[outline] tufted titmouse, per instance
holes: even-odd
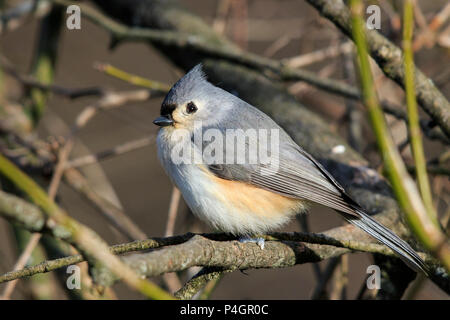
[[[283,225],[298,213],[306,209],[308,203],[313,202],[335,209],[349,222],[362,229],[393,250],[412,268],[426,272],[426,265],[413,249],[391,231],[370,217],[346,192],[343,188],[323,166],[293,141],[286,132],[269,117],[248,103],[208,82],[202,70],[201,65],[197,65],[175,84],[165,98],[161,107],[161,116],[153,121],[160,127],[157,138],[158,156],[165,170],[173,182],[179,189],[192,212],[216,228],[236,235],[248,237],[265,233]],[[240,139],[241,144],[230,143]],[[239,155],[240,148],[244,153]]]

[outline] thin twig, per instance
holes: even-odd
[[[422,29],[415,38],[412,47],[413,51],[417,51],[421,49],[425,45],[431,48],[436,41],[438,37],[437,32],[442,25],[443,25],[450,15],[450,3],[448,3],[443,9],[434,16],[431,20],[429,24],[426,24],[425,18],[421,15],[417,15],[417,17],[421,17],[420,24]],[[415,12],[417,13],[418,6],[416,3],[415,8],[416,8]]]
[[[13,272],[18,270],[23,269],[32,253],[35,248],[39,242],[41,235],[40,233],[35,233],[31,235],[25,248],[22,252],[13,268]],[[9,300],[11,295],[13,292],[18,282],[18,279],[8,283],[5,288],[1,296],[0,295],[0,300]]]
[[[155,136],[151,134],[151,136],[138,139],[121,144],[114,147],[97,153],[79,157],[68,161],[65,169],[72,168],[76,168],[87,165],[97,163],[104,160],[133,151],[146,147],[150,145],[155,142]]]
[[[348,275],[348,255],[344,255],[339,258],[339,263],[337,269],[334,274],[334,286],[331,292],[330,296],[330,300],[345,300],[347,295]]]
[[[380,0],[379,2],[384,12],[386,12],[389,17],[390,24],[394,31],[398,32],[401,28],[401,18],[400,16],[392,6],[391,2],[388,0]]]
[[[41,82],[30,76],[20,74],[4,56],[0,56],[0,64],[4,71],[13,77],[24,86],[32,88],[39,89],[45,92],[49,92],[66,97],[70,99],[74,99],[82,97],[91,96],[100,96],[104,94],[104,89],[97,87],[75,88],[68,88],[53,84],[46,84]]]
[[[232,38],[235,43],[242,49],[246,49],[248,44],[248,13],[247,0],[231,0],[230,13],[230,17],[233,23],[231,24],[232,30]]]
[[[271,57],[275,55],[278,51],[287,46],[291,41],[293,37],[293,35],[289,34],[285,34],[279,38],[274,41],[271,45],[264,50],[263,55],[267,57]]]
[[[179,190],[174,186],[172,189],[172,191],[169,208],[167,217],[167,221],[165,233],[165,237],[169,237],[174,235],[174,231],[175,225],[181,194]],[[181,282],[179,278],[176,273],[167,273],[163,275],[163,278],[168,287],[171,292],[176,292],[181,286]]]
[[[404,15],[403,40],[404,58],[405,80],[405,89],[408,112],[409,136],[411,144],[412,153],[414,158],[419,189],[428,215],[431,221],[438,225],[437,216],[434,208],[431,194],[431,190],[427,174],[426,161],[422,141],[422,137],[419,124],[419,117],[417,107],[414,80],[414,76],[415,70],[414,65],[412,44],[413,30],[413,4],[412,0],[406,0],[404,4]]]
[[[353,44],[350,40],[342,43],[341,42],[336,45],[332,46],[308,53],[299,56],[286,59],[283,60],[287,65],[293,68],[297,68],[301,67],[322,61],[326,59],[333,58],[338,56],[342,54],[350,53],[353,49]]]
[[[212,25],[213,30],[219,34],[224,34],[224,33],[226,29],[227,20],[226,22],[227,15],[229,11],[231,0],[221,0],[217,2],[216,15]]]
[[[339,263],[339,258],[334,258],[330,260],[330,261],[322,274],[322,276],[318,282],[311,296],[311,300],[317,300],[323,298],[323,295],[325,291],[326,286],[331,278],[335,270]]]
[[[301,215],[297,215],[297,221],[298,221],[302,232],[310,233],[309,222],[308,215],[306,214],[299,214]],[[317,281],[319,281],[322,277],[322,271],[320,266],[318,265],[320,264],[312,264],[313,271],[315,275]]]
[[[167,222],[166,226],[165,235],[166,237],[173,236],[174,232],[175,223],[178,210],[178,208],[181,196],[179,189],[174,186],[172,190],[171,198],[167,217]]]
[[[170,86],[166,84],[153,80],[148,79],[140,76],[129,73],[111,65],[98,62],[93,65],[95,69],[112,77],[116,78],[134,85],[144,87],[150,89],[156,93],[162,93],[162,94],[166,93],[170,90]]]

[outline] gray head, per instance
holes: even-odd
[[[173,126],[176,128],[185,128],[189,129],[193,128],[194,121],[202,121],[203,125],[207,125],[215,121],[219,118],[219,114],[232,107],[232,100],[228,97],[232,95],[208,82],[200,64],[198,64],[179,80],[175,84],[166,96],[161,106],[161,116],[154,120],[154,123],[159,126]]]

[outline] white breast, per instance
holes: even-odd
[[[164,128],[159,131],[157,139],[158,157],[166,172],[173,183],[177,186],[190,209],[200,218],[218,227],[220,219],[221,213],[217,214],[222,211],[218,202],[211,196],[214,192],[215,186],[208,177],[207,173],[201,169],[200,165],[192,164],[174,164],[171,157],[172,151],[171,147],[173,143],[170,139],[170,135],[172,128]]]

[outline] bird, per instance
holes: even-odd
[[[208,81],[201,64],[198,64],[177,81],[166,95],[161,105],[160,115],[152,122],[160,127],[157,136],[157,152],[159,160],[173,184],[179,189],[187,205],[196,216],[216,229],[238,236],[243,242],[254,241],[264,248],[264,239],[255,237],[280,228],[298,214],[307,210],[313,202],[333,209],[351,224],[355,225],[391,249],[409,266],[417,272],[428,273],[426,264],[409,244],[369,215],[322,165],[301,147],[269,116],[237,96],[214,85]]]

